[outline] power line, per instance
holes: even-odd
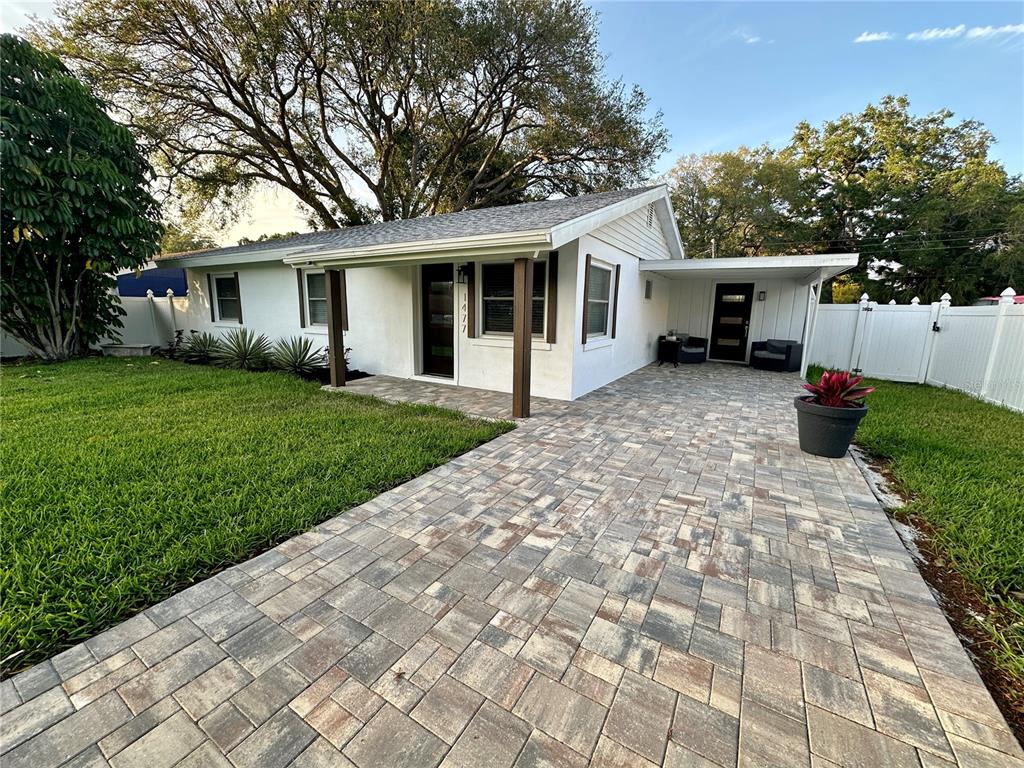
[[[829,245],[848,245],[852,248],[879,248],[884,247],[899,251],[926,249],[939,245],[954,247],[958,245],[968,245],[973,243],[1012,234],[1008,232],[999,232],[980,235],[966,235],[925,237],[907,236],[898,236],[888,239],[874,238],[845,241],[837,239],[825,240],[792,240],[786,241],[770,240],[763,243],[761,247]],[[705,249],[693,255],[710,253],[712,249]]]
[[[906,238],[907,242],[915,243],[928,242],[949,242],[965,240],[975,240],[986,239],[1011,234],[1008,232],[994,232],[996,233],[975,234],[941,235],[920,237],[916,235],[897,235],[890,238],[870,238],[854,239],[847,241],[840,238],[830,239],[808,240],[770,241],[775,245],[789,245],[828,244],[849,242],[861,245],[882,245],[898,243],[901,239]]]

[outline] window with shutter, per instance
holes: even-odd
[[[587,304],[587,334],[588,338],[608,336],[612,282],[612,270],[592,263],[589,268]]]
[[[482,328],[484,334],[511,334],[513,330],[513,263],[485,263],[480,265],[481,280],[480,280]],[[542,262],[535,262],[533,272],[532,308],[531,327],[533,335],[544,335],[546,326],[546,264]]]
[[[327,299],[325,275],[322,271],[318,273],[306,273],[306,295],[308,315],[310,325],[327,326]]]

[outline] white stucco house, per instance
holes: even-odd
[[[773,338],[809,341],[821,282],[856,265],[855,254],[758,258],[686,259],[665,185],[316,232],[281,240],[161,257],[161,265],[185,267],[189,286],[189,308],[180,325],[187,330],[222,332],[242,325],[274,338],[305,334],[333,350],[350,347],[351,366],[370,373],[447,382],[462,386],[512,392],[514,415],[529,413],[529,394],[571,401],[656,359],[658,337],[669,330],[709,339],[708,358],[745,363],[752,342]],[[344,361],[332,354],[332,382],[344,384]]]

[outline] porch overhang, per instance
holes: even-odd
[[[540,254],[554,249],[549,230],[527,232],[392,244],[329,250],[320,249],[294,253],[284,258],[282,262],[296,268],[318,267],[335,269],[380,266],[404,266],[443,262],[501,260],[511,258],[538,258]]]
[[[784,278],[794,280],[805,286],[820,280],[828,280],[857,266],[859,253],[841,254],[787,255],[783,256],[706,259],[692,259],[665,261],[642,261],[639,266],[640,272],[652,272],[669,279],[700,279],[712,278],[726,280],[754,280],[760,278]]]

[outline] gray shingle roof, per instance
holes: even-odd
[[[157,259],[220,255],[227,256],[271,250],[286,249],[293,253],[374,246],[546,229],[588,214],[656,188],[649,186],[582,196],[471,210],[412,219],[383,222],[305,234],[287,238],[186,254],[163,255]]]

